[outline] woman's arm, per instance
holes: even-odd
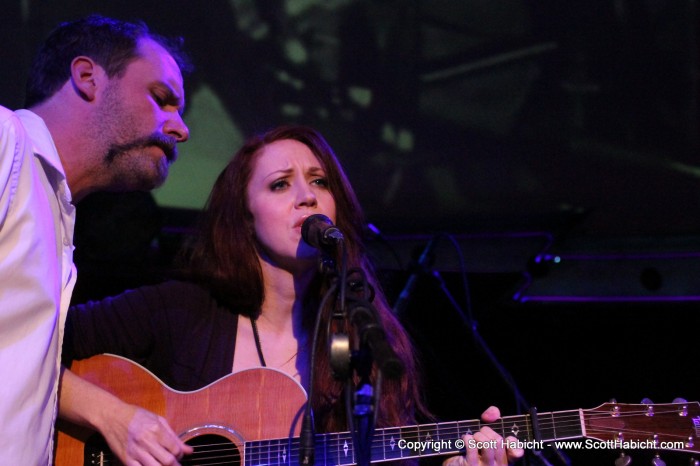
[[[146,465],[179,465],[178,460],[186,454],[192,453],[192,448],[184,443],[173,431],[164,418],[133,405],[127,404],[108,392],[85,380],[63,367],[61,373],[61,380],[59,388],[59,416],[63,419],[99,431],[105,439],[111,450],[125,465],[137,464]]]

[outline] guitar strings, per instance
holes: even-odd
[[[373,453],[379,452],[383,459],[393,459],[451,453],[459,450],[439,452],[432,450],[424,453],[409,451],[408,456],[403,454],[386,456],[387,439],[394,435],[407,441],[426,441],[426,434],[437,435],[433,440],[457,439],[472,429],[476,430],[485,425],[495,428],[502,436],[513,435],[519,438],[532,439],[531,424],[526,416],[508,416],[495,423],[483,423],[479,421],[456,421],[438,424],[384,428],[373,439],[371,449]],[[256,464],[262,459],[277,459],[277,464],[296,464],[299,448],[298,438],[292,439],[276,439],[245,442],[243,458],[236,446],[224,447],[233,443],[229,441],[197,445],[193,454],[187,456],[182,465],[203,465],[230,464],[218,461],[229,459],[247,464]],[[628,434],[652,435],[659,432],[640,429],[617,428],[613,426],[591,426],[589,421],[600,420],[622,420],[641,416],[651,417],[646,409],[634,411],[627,411],[614,415],[609,411],[585,411],[587,434],[596,433],[608,433],[616,435],[622,430]],[[541,431],[548,430],[565,432],[569,429],[576,428],[574,437],[581,437],[581,414],[572,410],[569,414],[543,413],[538,413],[538,422]],[[335,464],[349,464],[354,462],[354,449],[349,432],[327,434],[319,434],[319,438],[323,438],[328,453],[337,454]],[[662,409],[656,404],[653,417],[681,417],[677,409]],[[686,436],[669,434],[665,437],[687,440]],[[339,462],[343,454],[348,461],[344,463]],[[105,458],[104,465],[110,464],[110,458]],[[215,460],[218,462],[206,463],[199,462]],[[565,438],[562,434],[553,438]],[[517,432],[513,432],[514,427],[518,428]],[[511,420],[513,424],[508,431]],[[521,421],[522,426],[515,421]],[[348,454],[344,451],[346,445]]]
[[[559,415],[557,420],[548,421],[543,419],[539,421],[541,430],[565,431],[573,427],[577,429],[572,437],[582,437],[581,428],[581,418],[577,410],[575,413],[566,417]],[[298,451],[294,448],[298,445],[296,441],[279,440],[283,447],[271,447],[268,440],[268,446],[248,447],[252,456],[272,458],[284,455],[293,458]],[[469,430],[465,424],[472,423],[474,428],[479,427],[481,423],[477,421],[455,421],[456,427],[436,427],[432,434],[439,433],[443,439],[454,434],[456,439]],[[625,412],[615,416],[608,412],[602,412],[588,411],[589,421],[599,419],[611,420],[643,416],[647,417],[648,411],[644,410]],[[587,425],[587,434],[603,432],[617,434],[622,430],[613,426],[595,426]],[[331,450],[342,451],[341,445],[349,440],[349,433],[345,434],[348,438],[342,438],[342,434],[325,434],[339,437],[326,443],[330,445]],[[373,439],[372,450],[384,450],[387,434],[383,434],[378,438]],[[651,435],[659,433],[655,430],[631,429],[622,428],[629,434],[640,434]],[[404,440],[412,441],[420,440],[420,428],[418,433],[405,434],[404,432],[397,432]],[[666,411],[657,409],[654,416],[672,415],[676,419],[679,413],[676,409]],[[526,438],[531,439],[530,424],[524,420]],[[687,439],[681,435],[667,434],[668,438]],[[514,417],[509,417],[498,423],[502,425],[499,430],[503,429],[503,425]],[[551,413],[539,413],[538,418],[545,416]],[[504,429],[500,434],[509,435],[508,430]],[[564,439],[564,435],[558,435],[554,438]],[[424,431],[430,425],[424,425]],[[418,454],[410,457],[422,456]],[[399,430],[402,428],[389,428]],[[348,444],[349,451],[352,447]],[[459,424],[463,424],[461,430]],[[494,424],[483,424],[488,425],[494,426]],[[410,429],[416,430],[415,426]]]

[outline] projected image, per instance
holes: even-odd
[[[197,68],[187,82],[188,100],[185,116],[192,133],[166,185],[154,194],[158,205],[166,208],[201,209],[214,179],[245,135],[288,121],[318,126],[335,146],[372,220],[384,230],[398,232],[440,229],[453,231],[573,228],[587,234],[649,234],[698,231],[697,221],[680,214],[699,201],[697,85],[693,72],[697,67],[697,33],[689,2],[597,2],[593,9],[589,2],[455,1],[428,2],[337,0],[254,1],[250,0],[213,0],[202,6],[183,1],[132,1],[23,3],[3,18],[5,34],[29,39],[27,49],[3,50],[3,77],[12,76],[13,84],[3,89],[3,103],[21,106],[15,63],[24,64],[34,45],[59,21],[95,11],[123,18],[144,18],[156,31],[183,36]]]

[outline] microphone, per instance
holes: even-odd
[[[301,231],[302,239],[309,245],[321,250],[324,246],[333,246],[344,240],[344,237],[340,230],[336,227],[328,217],[322,214],[314,214],[305,219],[301,227]]]
[[[438,241],[438,236],[434,235],[425,247],[418,260],[418,262],[406,283],[404,288],[398,297],[393,309],[394,314],[398,316],[402,315],[408,305],[413,289],[415,286],[420,274],[427,268],[428,268],[433,260],[432,253]]]
[[[359,337],[362,342],[367,344],[371,351],[378,368],[389,377],[393,379],[397,378],[403,374],[404,368],[402,363],[387,341],[385,332],[381,325],[377,316],[377,311],[369,303],[358,300],[350,305],[349,313],[350,319],[357,329]]]

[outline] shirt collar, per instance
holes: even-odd
[[[30,136],[33,146],[31,150],[47,164],[53,168],[57,174],[58,189],[63,192],[67,203],[72,203],[72,197],[67,182],[65,172],[56,147],[50,132],[43,119],[32,111],[24,109],[15,112]]]
[[[16,113],[31,136],[33,147],[33,152],[41,157],[60,173],[65,177],[65,173],[56,147],[52,138],[49,130],[42,118],[30,110],[23,109],[15,111]]]

